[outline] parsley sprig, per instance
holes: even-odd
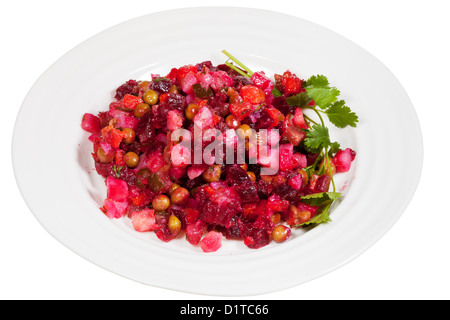
[[[326,76],[322,75],[314,75],[307,80],[304,87],[305,91],[293,96],[287,98],[286,101],[290,106],[313,110],[318,116],[320,123],[313,121],[309,117],[305,118],[314,124],[306,132],[306,138],[304,141],[304,146],[308,151],[322,154],[322,158],[325,159],[325,165],[331,177],[333,186],[333,191],[335,191],[335,184],[331,170],[330,157],[339,150],[339,143],[331,141],[329,131],[325,124],[323,115],[327,116],[330,123],[339,128],[344,128],[348,126],[355,127],[358,121],[357,115],[346,106],[344,100],[337,100],[341,92],[334,87],[331,87]],[[311,101],[315,102],[311,106]]]

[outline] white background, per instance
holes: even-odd
[[[158,11],[189,6],[226,5],[268,9],[297,16],[324,26],[350,39],[377,57],[395,74],[411,98],[421,122],[425,152],[422,178],[414,198],[403,215],[387,234],[359,257],[342,267],[317,279],[293,288],[269,294],[245,298],[266,299],[450,299],[450,213],[447,190],[450,158],[448,143],[450,52],[450,36],[449,2],[436,0],[422,1],[385,0],[371,1],[330,0],[326,1],[210,1],[140,1],[136,0],[84,1],[22,1],[3,2],[0,9],[1,57],[0,61],[1,119],[1,140],[2,146],[0,186],[0,299],[220,299],[156,288],[137,283],[100,268],[78,256],[62,245],[44,230],[25,204],[16,186],[10,153],[12,134],[17,113],[27,92],[40,75],[58,58],[82,41],[103,30],[134,17]],[[380,130],[382,118],[390,115],[380,115]]]

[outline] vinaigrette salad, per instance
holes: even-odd
[[[92,156],[97,174],[105,178],[107,196],[100,210],[110,219],[130,219],[135,232],[151,232],[164,242],[183,239],[207,252],[218,251],[224,239],[240,240],[249,248],[256,249],[266,246],[272,241],[280,243],[290,239],[292,228],[301,228],[329,222],[331,205],[341,197],[335,186],[333,175],[348,171],[357,155],[355,151],[331,140],[324,118],[337,128],[356,127],[359,117],[339,98],[340,92],[322,75],[316,75],[305,80],[288,70],[270,77],[262,71],[254,72],[225,50],[228,59],[222,64],[214,65],[209,61],[172,68],[164,76],[153,74],[149,80],[128,80],[116,89],[114,99],[105,110],[97,114],[85,113],[80,126],[89,133],[93,148]],[[311,110],[309,117],[303,112],[307,109]]]

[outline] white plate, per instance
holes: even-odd
[[[73,49],[57,61],[37,80],[24,101],[16,122],[12,150],[15,175],[24,199],[42,226],[59,241],[82,257],[112,272],[145,284],[193,293],[230,296],[261,294],[294,286],[322,275],[348,262],[366,250],[396,222],[413,196],[420,177],[423,153],[419,123],[409,98],[397,80],[383,64],[361,48],[335,33],[299,18],[263,10],[209,7],[174,10],[137,18],[111,28],[94,36]],[[90,154],[91,144],[80,127],[81,115],[86,112],[94,113],[106,109],[115,89],[128,79],[148,79],[151,73],[167,74],[171,67],[208,60],[216,64],[226,61],[221,49],[229,51],[254,71],[263,70],[270,75],[290,69],[304,79],[315,74],[325,74],[360,118],[359,127],[332,131],[333,138],[358,152],[352,171],[341,176],[341,186],[346,185],[343,201],[332,211],[332,221],[305,232],[297,231],[289,241],[255,250],[248,249],[241,241],[226,241],[219,252],[206,254],[179,238],[167,244],[157,239],[153,233],[140,234],[132,230],[127,219],[111,221],[98,210],[106,194],[104,182],[95,172]]]

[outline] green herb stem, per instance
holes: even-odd
[[[250,76],[249,77],[254,74],[253,73],[253,72],[242,63],[233,56],[228,52],[226,50],[222,50],[222,54],[223,52],[225,55],[239,66],[249,74],[244,75],[246,76]],[[236,71],[238,70],[234,69],[232,70],[236,70]]]
[[[314,110],[320,119],[322,126],[325,127],[325,124],[323,118],[319,112],[316,108],[312,108],[312,110]]]
[[[336,192],[336,188],[335,183],[333,177],[333,173],[332,173],[330,161],[328,153],[328,148],[325,148],[325,165],[327,166],[329,175],[330,175],[333,188],[333,192]]]
[[[225,66],[226,65],[230,68],[242,75],[246,77],[250,77],[249,74],[246,73],[231,63],[227,62],[225,62]]]
[[[328,152],[328,147],[327,147],[325,148],[324,149],[324,157],[325,163],[323,164],[327,167],[329,175],[330,175],[333,188],[333,192],[337,191],[336,190],[336,188],[334,180],[329,157]],[[322,126],[325,127],[325,124],[323,119],[319,111],[320,111],[313,107],[310,109],[314,110],[320,119]]]
[[[318,123],[309,117],[304,114],[304,118],[310,122],[317,125]]]

